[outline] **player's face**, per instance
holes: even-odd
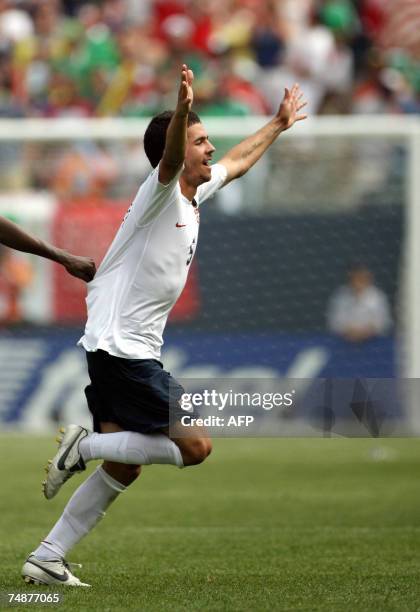
[[[206,131],[200,122],[189,127],[187,131],[187,140],[184,175],[192,185],[197,186],[211,179],[211,169],[210,164],[215,147],[210,142]]]

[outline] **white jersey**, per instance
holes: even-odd
[[[88,317],[84,335],[79,342],[87,351],[103,350],[115,356],[131,359],[159,359],[163,342],[162,335],[169,313],[183,290],[197,244],[199,224],[198,206],[223,186],[227,176],[226,168],[220,164],[214,164],[211,170],[211,180],[201,185],[198,189],[195,197],[196,207],[180,192],[179,177],[182,171],[166,186],[158,182],[159,167],[154,169],[140,188],[94,278],[88,285],[87,305]]]

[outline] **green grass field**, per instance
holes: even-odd
[[[84,566],[77,575],[94,586],[90,589],[63,590],[64,602],[57,607],[63,611],[129,610],[146,611],[234,610],[258,612],[264,610],[392,611],[420,610],[420,440],[298,439],[216,440],[213,453],[206,464],[184,470],[163,466],[146,467],[140,480],[115,503],[102,523],[68,557]],[[41,495],[42,466],[55,447],[50,439],[13,435],[1,435],[0,553],[1,559],[0,592],[39,592],[41,587],[28,587],[20,578],[20,568],[26,556],[46,534],[81,478],[76,475],[53,501],[46,502]],[[30,605],[13,608],[21,611],[41,606]]]

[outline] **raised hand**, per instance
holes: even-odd
[[[307,114],[299,114],[302,108],[306,107],[307,102],[303,100],[303,95],[298,84],[294,84],[291,90],[285,88],[285,93],[276,116],[283,124],[283,130],[286,130],[293,126],[295,122],[303,120],[307,118]]]
[[[191,71],[186,64],[183,64],[181,72],[181,80],[178,95],[177,113],[187,114],[191,109],[192,104],[193,100],[193,90],[192,85],[194,77],[192,69]]]

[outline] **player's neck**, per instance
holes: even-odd
[[[192,201],[196,194],[197,190],[197,186],[189,184],[182,175],[179,181],[182,195],[188,199],[190,201]]]

